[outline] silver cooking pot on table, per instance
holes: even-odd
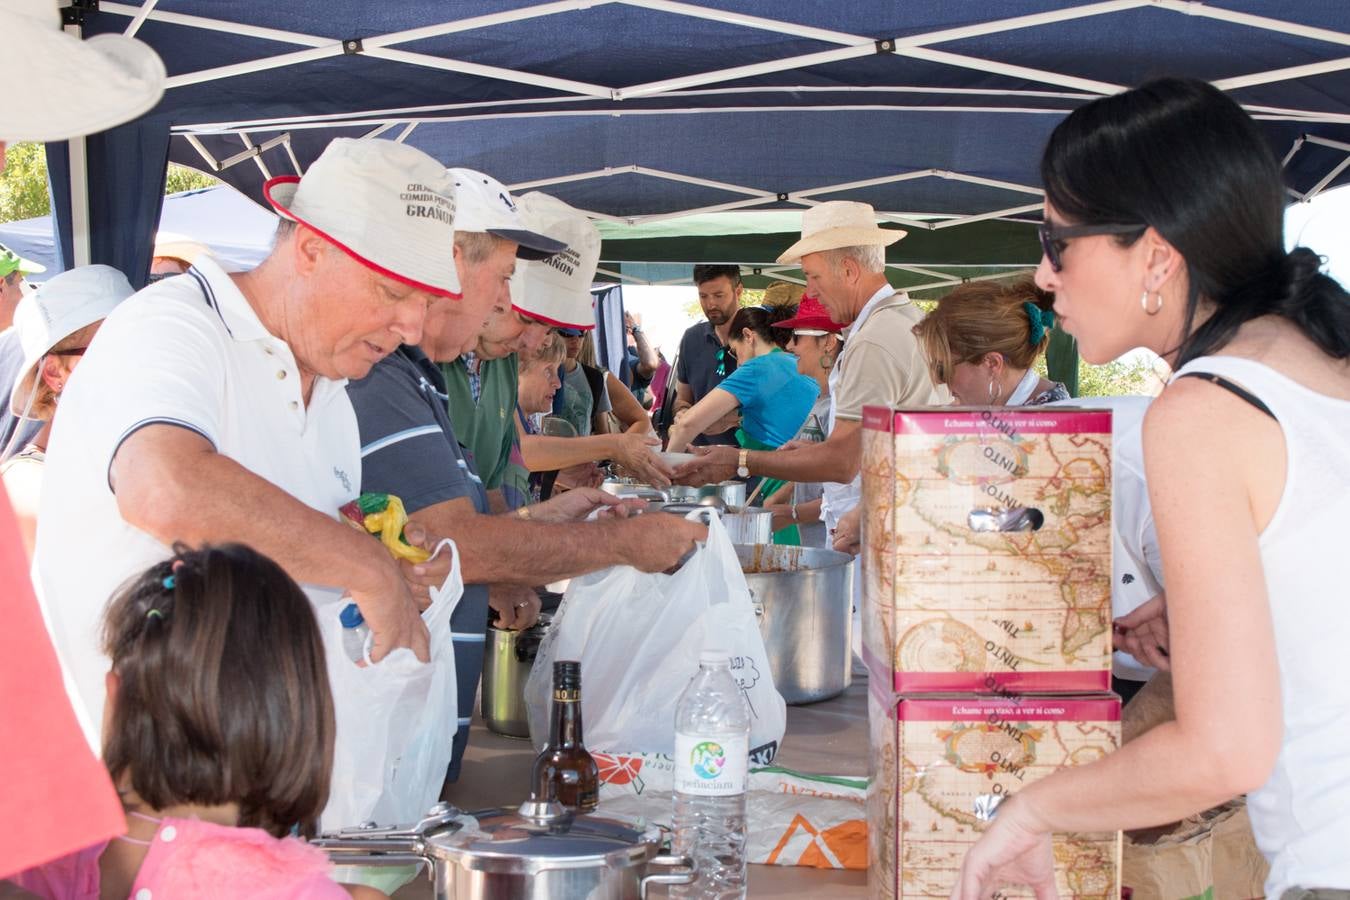
[[[494,733],[509,737],[529,739],[529,734],[524,696],[524,687],[533,665],[539,646],[551,623],[551,615],[543,612],[535,625],[522,631],[503,629],[491,625],[488,629],[483,668],[481,694],[481,714],[487,728]]]
[[[852,682],[851,630],[852,626],[852,556],[823,548],[761,544],[753,546],[737,545],[737,553],[756,611],[769,660],[774,684],[788,704],[800,705],[824,700],[842,693]]]
[[[359,827],[321,836],[310,843],[325,850],[336,865],[407,865],[427,861],[435,900],[557,900],[564,897],[592,900],[641,900],[652,884],[689,884],[696,875],[691,857],[660,854],[661,831],[628,819],[591,814],[568,814],[559,804],[530,802],[514,807],[465,814],[448,804],[437,804],[420,823],[401,828]]]

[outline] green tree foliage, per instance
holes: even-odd
[[[165,194],[170,194],[211,187],[221,183],[217,178],[192,168],[170,163],[168,167],[165,190]]]
[[[0,176],[0,220],[5,222],[47,215],[50,211],[50,203],[47,190],[45,154],[41,143],[24,142],[11,145],[7,148],[5,171]]]
[[[1149,356],[1140,355],[1116,360],[1102,365],[1090,365],[1080,360],[1078,365],[1079,387],[1078,396],[1083,398],[1134,395],[1155,395],[1163,384],[1163,378],[1159,374],[1162,364]],[[1036,367],[1041,374],[1045,376],[1045,358],[1037,359]]]
[[[47,185],[46,159],[43,144],[24,141],[7,147],[5,171],[0,176],[0,223],[48,215],[51,211]],[[214,186],[220,182],[216,178],[193,169],[170,163],[167,174],[165,194]]]

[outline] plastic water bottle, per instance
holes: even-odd
[[[674,851],[694,857],[697,868],[697,879],[689,885],[672,886],[670,897],[708,900],[746,897],[747,866],[745,829],[750,720],[750,707],[731,672],[728,652],[707,649],[700,654],[700,670],[678,700],[675,729]]]
[[[343,630],[342,637],[344,650],[347,656],[359,666],[365,667],[365,650],[366,640],[370,632],[359,609],[355,603],[351,603],[342,609],[339,617]]]

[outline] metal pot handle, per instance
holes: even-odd
[[[752,588],[747,588],[753,611],[756,618],[757,622],[762,621],[765,614],[765,608],[763,602],[759,600]]]
[[[310,844],[324,850],[332,857],[342,856],[345,862],[350,854],[380,854],[388,860],[388,864],[400,864],[424,859],[425,836],[456,824],[462,829],[476,829],[478,822],[451,804],[439,802],[417,823],[403,826],[381,827],[373,822],[320,835],[310,840]]]
[[[692,883],[696,877],[697,871],[693,858],[687,855],[661,854],[654,857],[648,862],[648,866],[677,870],[666,873],[655,873],[644,875],[639,882],[639,900],[647,900],[649,886],[653,884],[680,885]]]

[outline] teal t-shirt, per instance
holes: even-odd
[[[777,447],[794,438],[809,414],[819,393],[819,387],[814,380],[797,372],[795,357],[778,349],[739,364],[735,371],[716,386],[729,392],[739,401],[743,428],[750,437],[768,446]]]
[[[517,401],[518,377],[518,361],[515,353],[500,359],[480,360],[481,393],[478,402],[474,402],[465,361],[461,358],[441,366],[447,385],[449,415],[458,439],[472,454],[475,467],[485,487],[489,490],[498,488],[507,469],[515,436],[514,413]]]

